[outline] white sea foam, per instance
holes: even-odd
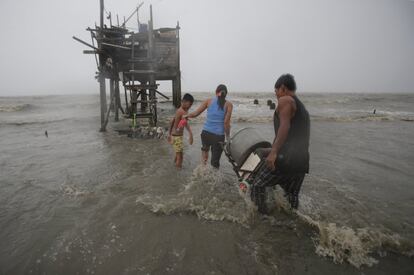
[[[342,226],[331,222],[312,218],[301,211],[292,210],[287,201],[279,190],[275,189],[271,194],[271,200],[275,202],[277,208],[290,213],[295,214],[304,222],[308,224],[317,230],[315,238],[315,252],[321,256],[330,258],[336,263],[341,263],[346,262],[358,268],[362,266],[371,266],[378,263],[379,261],[377,256],[381,256],[386,255],[387,251],[390,251],[410,257],[414,256],[414,244],[409,241],[402,238],[397,233],[383,232],[380,229],[367,227],[363,228],[354,228],[346,226]],[[313,206],[308,205],[311,201],[307,202],[301,198],[301,202],[306,204],[305,207],[308,208]]]
[[[229,185],[224,182],[223,174],[219,171],[208,166],[200,165],[194,169],[191,179],[183,186],[183,190],[179,194],[171,196],[152,196],[148,194],[139,196],[135,202],[148,206],[153,213],[159,213],[168,214],[184,212],[191,212],[196,214],[200,218],[217,221],[221,221],[225,220],[242,224],[247,226],[255,212],[253,207],[245,202],[238,194],[234,185]]]
[[[4,104],[0,105],[0,112],[17,112],[22,111],[27,109],[32,105],[28,104]]]

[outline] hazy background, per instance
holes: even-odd
[[[155,27],[174,27],[179,19],[181,27],[181,61],[183,91],[207,91],[215,89],[217,84],[223,82],[233,91],[271,91],[275,80],[282,73],[289,72],[295,75],[300,91],[329,92],[396,92],[405,93],[414,92],[414,2],[407,0],[260,0],[256,1],[224,0],[147,0],[140,12],[141,22],[149,20],[149,3],[153,4]],[[0,39],[0,96],[10,95],[87,93],[98,93],[98,85],[94,78],[96,67],[93,55],[83,55],[81,51],[88,48],[71,39],[73,34],[89,42],[91,37],[85,29],[99,21],[99,0],[39,0],[33,1],[0,0]],[[115,23],[117,12],[121,17],[129,15],[140,1],[134,0],[105,0],[106,9],[112,12]],[[129,26],[136,29],[136,19],[131,19]],[[169,90],[169,85],[163,85],[162,90]]]

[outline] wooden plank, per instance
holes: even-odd
[[[154,91],[157,93],[168,100],[169,100],[169,97],[165,95],[157,90]]]
[[[96,54],[99,52],[96,50],[85,50],[84,49],[83,54]]]
[[[134,74],[152,74],[157,73],[153,70],[131,70],[128,72],[125,73]]]
[[[99,49],[92,45],[74,36],[72,38],[77,41],[91,48],[93,48],[93,49],[98,51]]]
[[[127,50],[131,50],[131,48],[119,45],[107,43],[105,42],[101,42],[102,45],[113,47]]]

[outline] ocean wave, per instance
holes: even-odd
[[[33,106],[30,104],[3,104],[5,105],[0,105],[0,112],[18,112],[27,110]]]
[[[32,121],[10,121],[0,122],[0,125],[9,126],[21,126],[36,125],[40,125],[52,123],[61,122],[72,120],[72,119],[67,118],[63,118],[61,119],[42,120]]]
[[[404,116],[395,115],[379,114],[380,115],[368,114],[370,115],[348,116],[311,116],[311,120],[320,121],[346,122],[362,122],[366,121],[371,122],[378,122],[399,121],[414,122],[414,117]]]
[[[311,115],[311,121],[316,121],[339,122],[384,122],[397,121],[414,122],[414,117],[404,116],[383,115],[349,116],[329,116]],[[232,123],[269,123],[273,121],[273,116],[240,116],[234,115],[232,118]],[[191,119],[191,122],[196,123],[204,123],[204,118],[199,118],[195,119]]]
[[[414,114],[385,113],[383,114],[369,114],[363,115],[359,114],[351,115],[341,115],[335,116],[327,114],[317,115],[310,114],[311,121],[343,122],[384,122],[397,121],[414,122]],[[250,116],[245,114],[241,115],[233,113],[232,119],[232,123],[269,123],[273,121],[273,115],[254,114],[252,111]],[[195,124],[204,123],[205,119],[205,116],[201,116],[199,117],[190,119],[190,122]]]

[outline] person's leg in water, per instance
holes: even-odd
[[[294,209],[298,209],[299,203],[299,195],[300,191],[305,175],[304,173],[300,174],[291,175],[288,180],[287,180],[281,184],[280,184],[283,189],[285,193],[285,196],[289,202],[290,206]]]
[[[274,181],[276,177],[268,167],[263,163],[261,167],[255,176],[250,179],[252,183],[251,196],[252,201],[255,203],[258,208],[258,211],[263,214],[267,214],[268,210],[266,204],[266,186],[271,186]]]
[[[175,164],[176,168],[180,169],[182,168],[183,156],[183,136],[174,136],[173,139],[173,144],[175,152]]]
[[[209,153],[208,150],[203,150],[203,147],[201,152],[202,152],[201,160],[203,165],[206,165],[209,157]]]
[[[183,152],[176,152],[176,160],[175,165],[176,163],[176,168],[180,169],[182,168],[183,156]]]
[[[292,209],[298,209],[299,203],[299,194],[304,178],[305,174],[284,174],[277,170],[273,172],[264,165],[263,165],[256,175],[252,180],[253,184],[252,190],[251,197],[258,207],[259,212],[266,213],[266,188],[271,186],[280,185],[284,191],[287,199]]]
[[[220,160],[223,150],[222,144],[220,144],[220,142],[224,142],[224,136],[217,136],[217,140],[215,142],[211,147],[211,153],[212,151],[211,160],[211,165],[216,168],[218,169],[220,165]]]
[[[209,157],[209,151],[211,146],[209,138],[209,134],[205,131],[202,131],[201,136],[202,147],[201,148],[201,160],[203,165],[206,165]]]

